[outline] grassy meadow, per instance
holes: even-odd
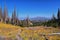
[[[52,33],[56,33],[60,32],[60,29],[51,27],[45,27],[41,26],[31,27],[26,27],[14,26],[10,24],[8,24],[0,23],[0,38],[4,38],[6,40],[20,40],[18,39],[25,40],[45,40],[45,37],[42,35],[45,35],[47,39],[48,38],[50,40],[60,40],[60,35],[51,35]]]

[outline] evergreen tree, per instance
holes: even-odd
[[[22,25],[21,20],[19,20],[18,16],[18,12],[16,18],[16,25],[21,26]]]
[[[14,8],[14,10],[12,14],[12,18],[11,23],[15,25],[16,25],[16,18],[17,20],[16,15],[16,8]]]
[[[3,19],[6,24],[8,20],[8,12],[6,6],[4,8],[4,12],[3,17],[4,15]]]
[[[26,21],[27,27],[31,26],[32,24],[32,23],[29,18],[29,16],[27,16]]]
[[[56,20],[56,18],[54,14],[53,13],[52,20]]]
[[[2,22],[3,21],[2,18],[2,8],[0,6],[0,21]]]
[[[28,15],[26,19],[27,25],[28,28],[29,26],[29,17]]]
[[[60,9],[58,7],[58,12],[57,17],[60,21]]]
[[[23,26],[28,27],[29,27],[31,22],[30,21],[28,15],[27,18],[22,21],[22,26],[25,27]]]
[[[58,26],[58,23],[56,18],[53,13],[53,17],[51,21],[51,26],[56,27]]]
[[[58,12],[57,16],[58,20],[57,19],[58,25],[59,27],[60,25],[60,9],[58,7]]]

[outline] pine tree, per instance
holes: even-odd
[[[28,28],[29,26],[29,17],[28,15],[26,19],[27,25]]]
[[[13,13],[12,13],[11,24],[14,24],[13,15]]]
[[[57,16],[59,20],[60,18],[60,9],[58,7],[58,13]]]
[[[57,19],[56,18],[54,14],[53,13],[52,19],[53,21]]]
[[[21,20],[18,19],[18,14],[17,12],[16,21],[16,25],[20,26],[21,24],[22,26]]]
[[[60,9],[58,7],[58,12],[57,16],[58,20],[57,19],[58,25],[59,27],[60,25]]]
[[[0,21],[2,22],[3,21],[2,18],[2,8],[0,6]]]
[[[14,10],[12,14],[12,21],[11,19],[12,24],[16,25],[16,8],[14,8]]]
[[[32,26],[31,20],[30,22],[29,16],[27,16],[26,21],[27,26],[28,28],[31,24]]]
[[[3,19],[6,24],[8,20],[8,12],[6,6],[4,8],[4,12],[3,17],[4,15]]]
[[[51,22],[51,26],[56,27],[58,26],[57,20],[54,14],[53,15]]]
[[[29,27],[29,20],[30,22],[28,15],[27,18],[22,21],[22,26]]]

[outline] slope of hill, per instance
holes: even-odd
[[[25,27],[23,28],[18,26],[14,26],[10,24],[8,24],[0,23],[0,39],[3,40],[1,39],[8,40],[35,40],[33,39],[38,40],[45,40],[44,36],[42,35],[46,35],[46,37],[50,40],[54,40],[52,39],[57,40],[58,38],[60,40],[59,36],[60,38],[60,35],[48,35],[52,33],[56,33],[60,32],[60,30],[58,28],[48,27],[39,26],[35,27]]]

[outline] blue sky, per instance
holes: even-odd
[[[18,14],[19,19],[21,17],[27,17],[25,16],[29,15],[29,17],[38,17],[36,16],[41,17],[45,17],[50,18],[51,16],[52,18],[53,12],[56,17],[58,9],[59,7],[60,9],[60,0],[0,0],[0,5],[2,8],[3,10],[4,8],[4,4],[6,4],[8,10],[8,14],[11,18],[12,13],[14,9],[14,6],[16,6],[16,11]]]

